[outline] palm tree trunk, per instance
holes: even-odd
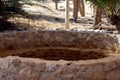
[[[94,26],[95,26],[99,27],[100,26],[96,26],[99,25],[100,21],[101,22],[102,10],[99,8],[97,8],[95,18]]]

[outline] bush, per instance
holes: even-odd
[[[21,5],[20,1],[23,1],[21,0],[1,0],[4,2],[6,11],[10,13],[10,12],[19,13],[21,10],[22,12]]]

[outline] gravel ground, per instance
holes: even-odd
[[[35,2],[31,2],[31,4],[25,4],[24,3],[23,8],[28,14],[27,13],[28,18],[24,17],[18,15],[10,18],[9,21],[16,24],[16,25],[19,30],[23,30],[25,29],[29,30],[33,29],[37,30],[42,29],[65,29],[65,1],[63,1],[59,2],[58,6],[58,10],[55,10],[55,7],[53,2],[37,2],[33,1]],[[94,22],[93,14],[94,16],[94,14],[92,9],[88,3],[85,3],[86,7],[85,8],[86,12],[85,13],[86,16],[85,17],[81,17],[79,14],[78,22],[76,23],[74,22],[72,18],[73,12],[73,4],[71,0],[70,3],[70,29],[89,29],[93,28],[92,26]],[[114,26],[113,26],[108,23],[107,24],[106,18],[101,19],[103,20],[101,27],[102,26],[103,28],[103,26],[108,28],[110,27],[114,28]],[[29,13],[29,17],[28,15]]]

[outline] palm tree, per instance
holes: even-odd
[[[8,12],[21,13],[19,12],[23,11],[21,7],[22,7],[22,4],[19,2],[23,0],[3,0],[5,4],[5,7]]]
[[[96,7],[101,9],[107,14],[109,19],[111,23],[111,24],[115,25],[118,30],[120,30],[120,0],[87,0],[85,1],[90,1],[92,5],[96,6]]]

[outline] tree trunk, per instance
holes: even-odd
[[[55,2],[55,9],[58,10],[58,2]]]
[[[81,16],[84,17],[85,15],[85,9],[84,0],[78,0],[78,5]]]
[[[99,25],[101,21],[102,11],[100,8],[97,8],[96,11],[95,20],[94,25],[97,29],[98,28],[100,27],[97,25]]]

